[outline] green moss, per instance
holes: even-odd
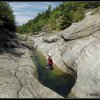
[[[33,60],[34,60],[37,67],[38,73],[38,79],[40,80],[42,84],[56,92],[66,98],[67,98],[67,97],[70,92],[70,91],[73,86],[75,82],[75,80],[71,75],[67,74],[66,74],[63,72],[58,68],[57,67],[55,64],[53,65],[54,69],[53,70],[47,69],[45,67],[47,63],[47,61],[44,55],[39,51],[34,51],[33,54]]]
[[[77,98],[71,91],[68,96],[68,98]]]

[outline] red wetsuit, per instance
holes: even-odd
[[[52,67],[53,63],[53,60],[50,58],[48,58],[48,64],[45,66],[51,69],[52,71],[53,69],[53,65]]]
[[[48,58],[48,65],[52,65],[53,64],[53,60],[50,58]]]

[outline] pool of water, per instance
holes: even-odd
[[[47,69],[45,67],[47,63],[46,60],[45,56],[39,51],[35,50],[33,50],[33,61],[34,61],[38,71],[38,78],[41,83],[42,84],[47,87],[56,92],[65,98],[69,98],[73,97],[71,98],[77,98],[71,93],[70,92],[72,90],[70,89],[74,86],[75,82],[75,79],[70,75],[63,72],[59,69],[55,66],[57,65],[53,65],[54,69],[53,70]],[[68,96],[69,92],[71,94],[69,95],[71,96]]]

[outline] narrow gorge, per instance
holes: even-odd
[[[28,40],[34,41],[34,47],[41,52],[46,57],[47,54],[51,53],[52,55],[52,59],[54,60],[54,64],[62,71],[67,74],[69,74],[75,79],[75,83],[72,88],[71,91],[72,95],[73,93],[75,97],[82,98],[97,98],[99,97],[99,80],[100,80],[99,73],[99,69],[100,59],[99,61],[100,54],[99,56],[100,42],[99,36],[100,30],[100,18],[99,20],[100,14],[93,15],[89,14],[87,14],[85,18],[81,21],[76,23],[74,23],[68,28],[62,31],[55,33],[48,34],[42,33],[38,35],[34,36],[28,36],[27,39]],[[94,94],[98,94],[98,95],[96,95]]]
[[[95,2],[91,3],[89,2],[85,3],[85,2],[80,3],[76,2],[76,3],[72,2],[64,3],[64,2],[54,9],[51,9],[51,6],[49,5],[47,10],[41,13],[38,13],[36,17],[30,20],[26,23],[16,28],[14,17],[12,9],[7,2],[2,1],[0,4],[0,62],[0,98],[56,98],[60,99],[60,98],[64,99],[77,98],[100,98],[100,4]],[[47,69],[45,67],[47,64],[47,58],[46,58],[48,54],[52,54],[51,55],[53,62],[53,70]],[[32,7],[36,3],[33,3]]]
[[[99,40],[100,34],[100,14],[96,14],[98,15],[89,15],[85,17],[82,21],[75,23],[74,23],[68,28],[63,31],[58,32],[60,33],[45,34],[41,33],[41,34],[35,36],[23,35],[17,33],[18,40],[19,42],[15,48],[13,49],[7,49],[5,50],[1,49],[0,62],[0,72],[1,70],[0,77],[0,97],[15,98],[92,98],[97,98],[100,96],[93,96],[90,94],[95,93],[99,93],[100,73],[100,67],[99,69],[100,61],[100,55],[99,51],[100,47],[100,38]],[[54,70],[51,70],[45,69],[46,61],[46,56],[48,53],[52,53],[52,58],[54,62]]]

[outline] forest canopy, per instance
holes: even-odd
[[[100,6],[100,2],[95,2],[91,1],[93,2],[62,2],[60,5],[53,9],[51,9],[52,7],[53,6],[49,5],[47,10],[43,12],[39,13],[38,13],[36,17],[30,20],[26,23],[21,26],[20,25],[17,29],[17,32],[20,33],[24,34],[26,33],[39,34],[41,32],[48,32],[46,33],[54,32],[58,31],[63,30],[68,27],[73,23],[77,22],[81,20],[85,17],[85,11],[88,9],[92,9],[96,8]]]

